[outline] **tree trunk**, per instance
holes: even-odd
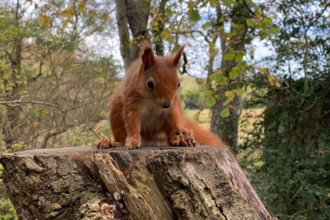
[[[223,147],[209,147],[185,148],[161,146],[157,147],[145,147],[141,149],[128,151],[124,148],[101,150],[84,147],[36,150],[4,155],[0,159],[0,163],[4,166],[3,177],[11,200],[15,207],[20,219],[34,220],[39,219],[112,219],[132,219],[136,220],[159,219],[163,220],[180,219],[221,219],[225,220],[236,219],[272,219],[250,184],[236,161],[227,148]]]
[[[148,20],[150,12],[150,5],[147,1],[141,0],[134,1],[132,0],[116,0],[116,8],[117,24],[120,42],[120,48],[121,54],[124,62],[125,72],[133,62],[140,57],[140,49],[139,42],[147,39],[148,33],[147,27],[148,25]],[[132,39],[130,37],[128,26],[129,25],[131,33]]]
[[[166,2],[167,4],[168,0],[161,0],[159,3],[158,9],[158,13],[163,15],[159,16],[165,20],[161,21],[161,20],[154,18],[156,19],[157,29],[152,29],[152,32],[154,39],[157,39],[154,44],[155,46],[155,54],[158,56],[164,56],[164,50],[163,37],[162,39],[161,34],[163,31],[165,26],[166,12]]]
[[[13,45],[12,52],[5,51],[6,55],[6,59],[11,69],[11,82],[6,79],[4,81],[4,89],[11,84],[13,90],[6,91],[9,93],[4,97],[8,101],[13,101],[21,99],[20,91],[21,87],[17,82],[17,77],[21,77],[21,72],[22,50],[22,37],[20,34],[15,38],[14,38],[12,43]],[[18,126],[21,112],[21,108],[18,106],[14,106],[6,105],[7,115],[6,119],[0,120],[6,122],[3,127],[2,132],[4,136],[4,141],[6,145],[6,149],[10,149],[13,144],[17,143],[23,127],[19,128]],[[14,24],[15,28],[19,28],[21,15],[19,13],[19,1],[17,1],[15,12],[15,20]]]
[[[230,116],[226,118],[221,118],[220,113],[227,107],[222,105],[226,100],[225,92],[229,90],[235,89],[240,86],[239,82],[241,81],[242,76],[239,76],[235,79],[238,83],[231,85],[229,82],[229,86],[225,88],[218,89],[217,93],[221,98],[217,100],[215,105],[211,107],[211,130],[218,134],[224,142],[233,148],[237,148],[238,130],[238,111],[240,107],[241,101],[241,96],[236,95],[234,99],[230,104],[235,108],[230,108]],[[237,31],[237,34],[229,38],[229,43],[225,42],[228,38],[222,28],[219,33],[221,40],[222,59],[220,69],[223,69],[224,71],[223,75],[227,76],[233,67],[237,66],[235,59],[228,61],[223,58],[230,52],[235,51],[240,51],[245,49],[245,41],[247,30],[246,19],[250,17],[249,13],[245,5],[237,2],[237,6],[232,9],[231,15],[231,21],[235,24],[243,24],[244,27],[239,30],[235,27],[231,26],[231,31]],[[220,5],[217,5],[217,12],[218,20],[222,17]]]

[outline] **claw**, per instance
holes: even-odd
[[[141,140],[132,140],[130,139],[127,143],[125,147],[129,150],[132,149],[139,149],[140,147]]]
[[[112,148],[113,146],[110,140],[105,139],[100,141],[99,141],[94,144],[93,147],[93,148],[102,149]]]

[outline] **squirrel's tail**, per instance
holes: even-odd
[[[188,129],[192,129],[194,134],[195,139],[200,145],[217,146],[228,146],[223,142],[222,142],[218,136],[207,130],[203,128],[196,122],[192,120],[185,117],[184,116],[183,121],[184,127]]]

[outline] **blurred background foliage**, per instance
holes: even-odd
[[[330,219],[330,74],[329,70],[330,52],[330,2],[326,0],[264,0],[260,1],[244,0],[127,0],[66,0],[54,1],[22,0],[12,1],[4,0],[0,6],[0,154],[32,149],[90,145],[102,138],[111,138],[108,119],[112,94],[132,62],[139,57],[140,41],[148,40],[153,46],[157,56],[167,55],[178,49],[180,45],[187,44],[178,70],[181,81],[180,95],[185,114],[217,134],[230,146],[256,191],[272,215],[282,219]],[[17,219],[17,214],[9,199],[0,176],[0,219]]]

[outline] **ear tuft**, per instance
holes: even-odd
[[[146,69],[153,65],[156,61],[154,54],[154,53],[150,44],[146,41],[142,43],[141,50],[141,58],[144,65],[144,69]]]
[[[172,61],[173,65],[176,66],[179,64],[183,51],[185,47],[185,45],[183,45],[183,47],[182,45],[176,53]]]

